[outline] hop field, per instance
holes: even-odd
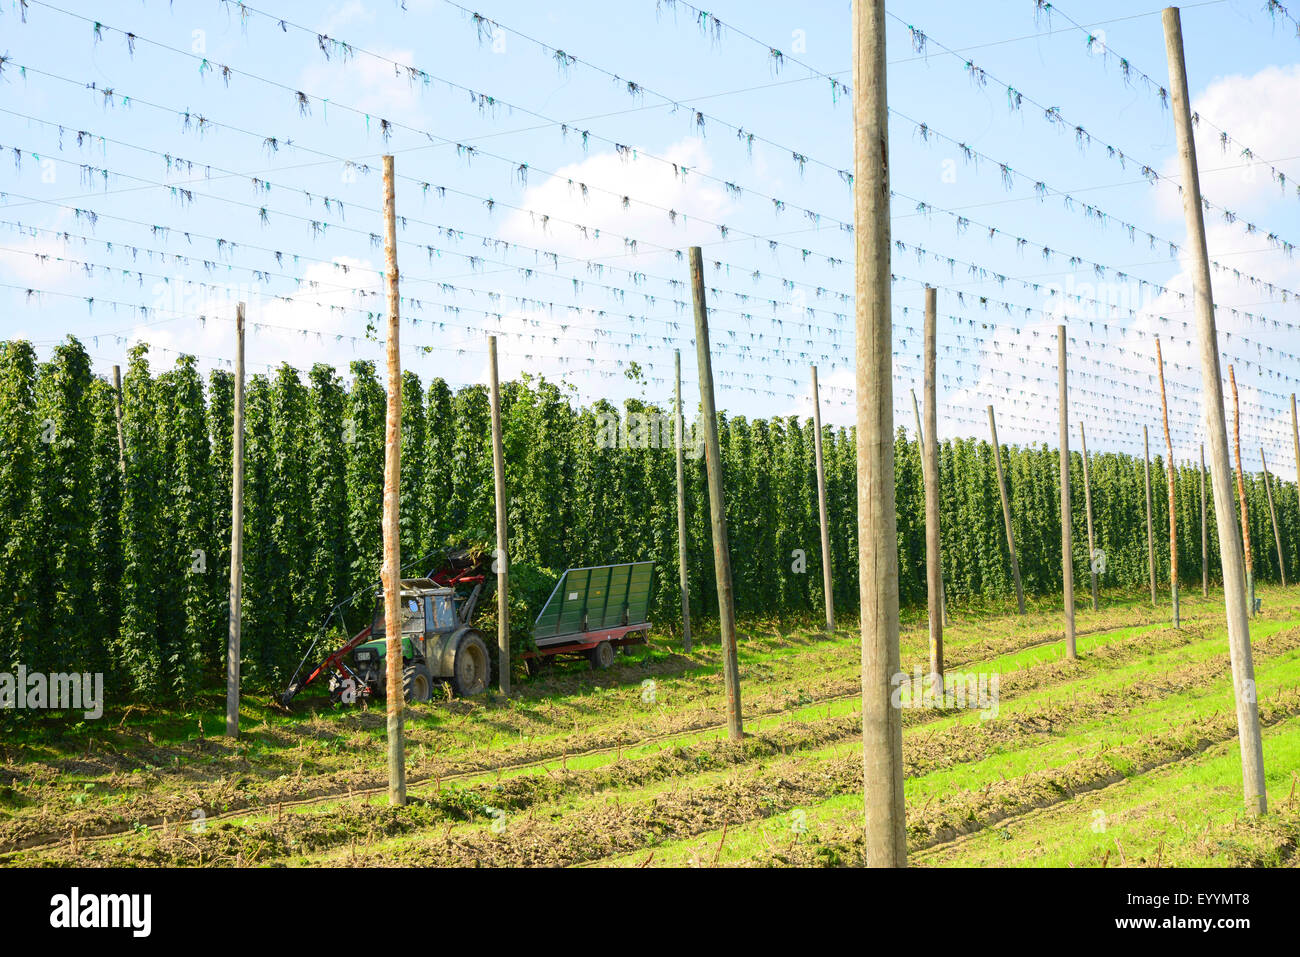
[[[742,632],[741,661],[747,735],[743,745],[728,744],[718,645],[707,632],[689,656],[663,638],[601,673],[561,663],[517,690],[513,698],[448,699],[411,707],[407,714],[408,807],[387,806],[383,713],[336,709],[313,697],[291,717],[246,700],[240,741],[221,739],[221,701],[214,696],[198,711],[135,708],[5,741],[0,776],[0,864],[13,865],[194,866],[518,865],[529,866],[843,866],[863,863],[860,665],[856,631],[782,633],[755,627]],[[903,714],[909,860],[918,866],[1293,866],[1300,825],[1294,770],[1300,763],[1300,593],[1265,587],[1263,611],[1251,628],[1271,808],[1266,818],[1244,818],[1223,606],[1219,598],[1186,597],[1182,629],[1169,627],[1166,609],[1126,600],[1078,614],[1080,659],[1065,660],[1058,611],[972,620],[956,614],[946,637],[950,672],[997,676],[994,708],[906,707]],[[904,628],[902,664],[906,673],[927,660],[924,622]]]

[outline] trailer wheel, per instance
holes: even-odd
[[[482,638],[475,632],[466,632],[459,641],[456,649],[453,670],[452,682],[455,692],[461,696],[470,696],[483,693],[488,689],[491,681],[491,661],[487,647]]]
[[[409,665],[404,669],[403,676],[404,698],[407,703],[423,703],[429,701],[432,696],[432,677],[427,667],[421,663]]]
[[[587,653],[592,670],[604,670],[612,666],[615,660],[615,651],[613,645],[608,641],[602,641]]]

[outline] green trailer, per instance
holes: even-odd
[[[636,562],[623,564],[568,569],[561,577],[535,621],[533,628],[534,649],[524,654],[525,665],[533,674],[545,659],[559,655],[586,656],[593,668],[607,668],[613,663],[616,649],[644,643],[651,624],[648,618],[653,572],[653,562]]]

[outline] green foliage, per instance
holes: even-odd
[[[131,351],[121,396],[125,457],[119,462],[116,393],[71,338],[40,365],[28,342],[0,343],[0,666],[105,671],[109,687],[141,698],[189,700],[223,671],[230,565],[234,389],[230,373],[215,371],[204,386],[190,357],[153,377],[144,345]],[[250,688],[280,685],[333,604],[355,591],[370,591],[379,577],[386,395],[372,362],[355,362],[347,390],[334,369],[317,364],[304,381],[290,366],[248,379],[245,418],[243,672]],[[528,375],[503,385],[501,404],[511,579],[511,642],[518,653],[530,647],[532,623],[564,568],[641,560],[655,564],[652,619],[669,628],[679,620],[675,460],[671,417],[645,395],[617,407],[603,400],[578,408],[568,388]],[[760,420],[720,416],[718,426],[737,611],[747,617],[819,616],[823,594],[812,422],[791,416]],[[403,377],[402,549],[404,563],[461,543],[490,555],[496,542],[489,392],[478,384],[453,391],[439,378],[427,386],[410,373]],[[950,603],[1006,600],[1013,592],[991,446],[981,440],[959,439],[941,443],[939,472],[945,587]],[[1027,593],[1056,594],[1061,586],[1058,455],[1042,445],[1003,448],[1017,549]],[[1096,547],[1107,554],[1104,587],[1146,587],[1148,553],[1143,461],[1106,452],[1090,458]],[[825,427],[822,434],[836,608],[850,614],[857,608],[856,452],[854,431]],[[900,428],[894,443],[900,602],[918,608],[926,597],[923,482],[917,443]],[[1279,566],[1264,477],[1251,473],[1245,482],[1256,578],[1300,580],[1300,502],[1293,483],[1270,481],[1283,545]],[[716,598],[706,465],[686,431],[687,575],[695,617],[712,617]],[[1201,572],[1200,468],[1175,470],[1180,575],[1184,587],[1199,587]],[[1151,460],[1153,548],[1161,587],[1168,587],[1166,463],[1158,455]],[[1086,588],[1088,560],[1081,459],[1071,455],[1075,582]],[[1219,576],[1213,497],[1206,488],[1211,582]],[[489,589],[481,601],[479,625],[494,646],[496,602]]]
[[[425,540],[421,543],[420,554],[429,554],[457,539],[462,530],[454,523],[451,513],[451,502],[453,494],[452,469],[455,424],[452,411],[452,394],[446,382],[439,377],[431,382],[426,394],[425,417],[425,470],[421,492]]]
[[[159,600],[166,606],[160,635],[166,666],[166,677],[178,697],[189,698],[199,690],[206,665],[210,671],[213,661],[205,660],[226,629],[217,627],[216,607],[221,603],[222,575],[209,559],[214,546],[211,448],[207,437],[204,389],[192,356],[181,357],[176,368],[163,376],[167,401],[156,408],[158,433],[162,438],[165,487],[173,491],[164,500],[160,515],[165,537],[157,547],[167,558],[162,572],[169,586]]]
[[[386,408],[385,392],[376,377],[374,362],[358,361],[352,363],[353,384],[348,398],[348,412],[342,437],[346,447],[346,477],[348,512],[347,527],[350,547],[349,592],[367,591],[378,579],[382,558],[382,510]]]
[[[101,378],[91,379],[88,411],[92,426],[92,436],[89,450],[92,493],[87,520],[89,531],[91,597],[83,612],[88,616],[91,640],[86,659],[85,671],[106,673],[105,682],[107,690],[116,691],[120,689],[120,676],[109,668],[112,649],[117,645],[121,616],[122,539],[121,532],[122,472],[120,464],[117,424],[117,393],[109,382]]]
[[[425,531],[427,523],[426,510],[430,502],[423,493],[425,477],[428,471],[426,457],[427,430],[423,388],[417,375],[407,370],[402,378],[401,448],[400,452],[401,472],[399,516],[400,534],[400,557],[403,565],[424,555]]]
[[[35,396],[36,362],[34,349],[28,341],[0,342],[0,665],[10,672],[24,661],[38,623],[35,585],[37,572],[37,512],[32,494],[37,464],[38,427]]]
[[[305,620],[314,628],[336,601],[349,592],[351,547],[348,537],[348,496],[344,417],[346,395],[339,379],[332,367],[317,363],[311,371],[305,434],[308,477],[308,499],[310,530],[304,553],[307,557],[305,592],[300,599]]]
[[[37,385],[38,469],[33,489],[35,518],[40,537],[37,558],[37,622],[25,661],[29,668],[48,671],[60,661],[74,661],[79,669],[90,659],[98,636],[93,631],[93,616],[87,614],[93,604],[91,525],[85,519],[92,509],[91,458],[93,420],[85,413],[91,381],[90,360],[80,343],[72,338],[55,348],[52,361],[41,367]]]
[[[563,572],[526,563],[515,562],[509,566],[508,599],[512,660],[516,660],[519,653],[534,648],[532,626]],[[498,614],[496,589],[485,590],[474,625],[484,634],[493,654],[495,669]]]
[[[311,549],[313,522],[311,493],[311,475],[307,434],[303,427],[309,416],[310,394],[293,368],[283,364],[277,371],[271,390],[271,454],[270,473],[273,489],[271,500],[271,546],[280,570],[273,580],[272,589],[276,611],[273,621],[278,641],[269,662],[278,674],[291,669],[300,657],[300,649],[309,639],[316,616],[315,610],[304,605],[312,570]]]
[[[125,441],[125,468],[122,503],[123,576],[121,594],[122,605],[120,635],[116,656],[132,693],[147,697],[161,694],[160,598],[164,589],[173,587],[166,575],[166,548],[162,548],[162,504],[165,491],[157,431],[155,385],[148,366],[146,345],[137,345],[128,354],[128,367],[123,382],[122,412]]]

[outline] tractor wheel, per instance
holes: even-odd
[[[615,648],[609,641],[602,641],[587,653],[592,670],[604,670],[612,666],[615,660]]]
[[[452,681],[453,688],[459,696],[470,696],[484,693],[489,687],[491,680],[491,661],[486,644],[478,633],[471,631],[463,635],[458,643],[455,654]]]
[[[423,703],[429,701],[432,696],[432,677],[427,667],[421,663],[416,663],[405,667],[403,674],[404,697],[407,703]]]

